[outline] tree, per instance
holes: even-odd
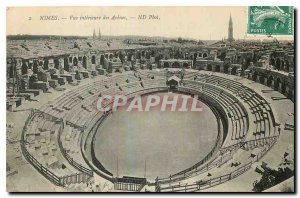
[[[180,36],[177,41],[178,43],[182,43],[183,41],[183,40]]]

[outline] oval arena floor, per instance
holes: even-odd
[[[147,112],[129,112],[124,109],[114,112],[102,125],[98,130],[95,139],[95,155],[105,168],[115,175],[145,177],[145,160],[146,162],[146,177],[152,182],[157,176],[165,177],[190,167],[205,157],[211,150],[215,144],[217,133],[217,122],[214,114],[207,105],[201,103],[202,111],[196,112],[172,112],[168,111],[162,112],[159,105]],[[159,93],[154,95],[162,96],[166,94],[180,97],[181,94]]]

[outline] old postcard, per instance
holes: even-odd
[[[196,7],[7,7],[6,114],[6,188],[8,192],[294,192],[295,174],[294,158],[295,152],[295,81],[294,6]]]

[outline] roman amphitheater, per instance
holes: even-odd
[[[187,42],[147,40],[126,41],[119,39],[49,39],[21,40],[8,38],[7,43],[7,170],[7,190],[11,192],[19,191],[94,192],[219,192],[288,191],[287,186],[294,186],[294,100],[295,96],[294,65],[294,43],[274,40],[265,42],[252,40]],[[165,112],[153,111],[145,113],[132,113],[124,111],[104,112],[97,110],[95,102],[100,96],[122,94],[130,98],[139,95],[143,97],[153,93],[160,95],[198,95],[203,107],[203,112]],[[269,176],[270,183],[260,183],[263,174],[270,169],[290,176],[286,178]]]

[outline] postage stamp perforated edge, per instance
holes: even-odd
[[[287,15],[285,16],[287,16],[284,23],[286,23],[283,25],[287,25],[284,30],[279,31],[274,28],[272,29],[274,30],[270,31],[270,26],[269,26],[267,31],[266,28],[258,28],[256,24],[253,24],[253,15],[250,11],[254,8],[261,7],[268,7],[266,6],[248,6],[246,15],[247,19],[247,22],[246,27],[247,31],[246,32],[247,36],[255,36],[255,35],[259,36],[267,35],[265,36],[270,36],[274,35],[279,36],[290,36],[294,35],[294,7],[292,6],[277,6],[279,9],[283,7],[289,11],[284,13]],[[274,20],[274,23],[282,22],[274,17],[273,22]]]

